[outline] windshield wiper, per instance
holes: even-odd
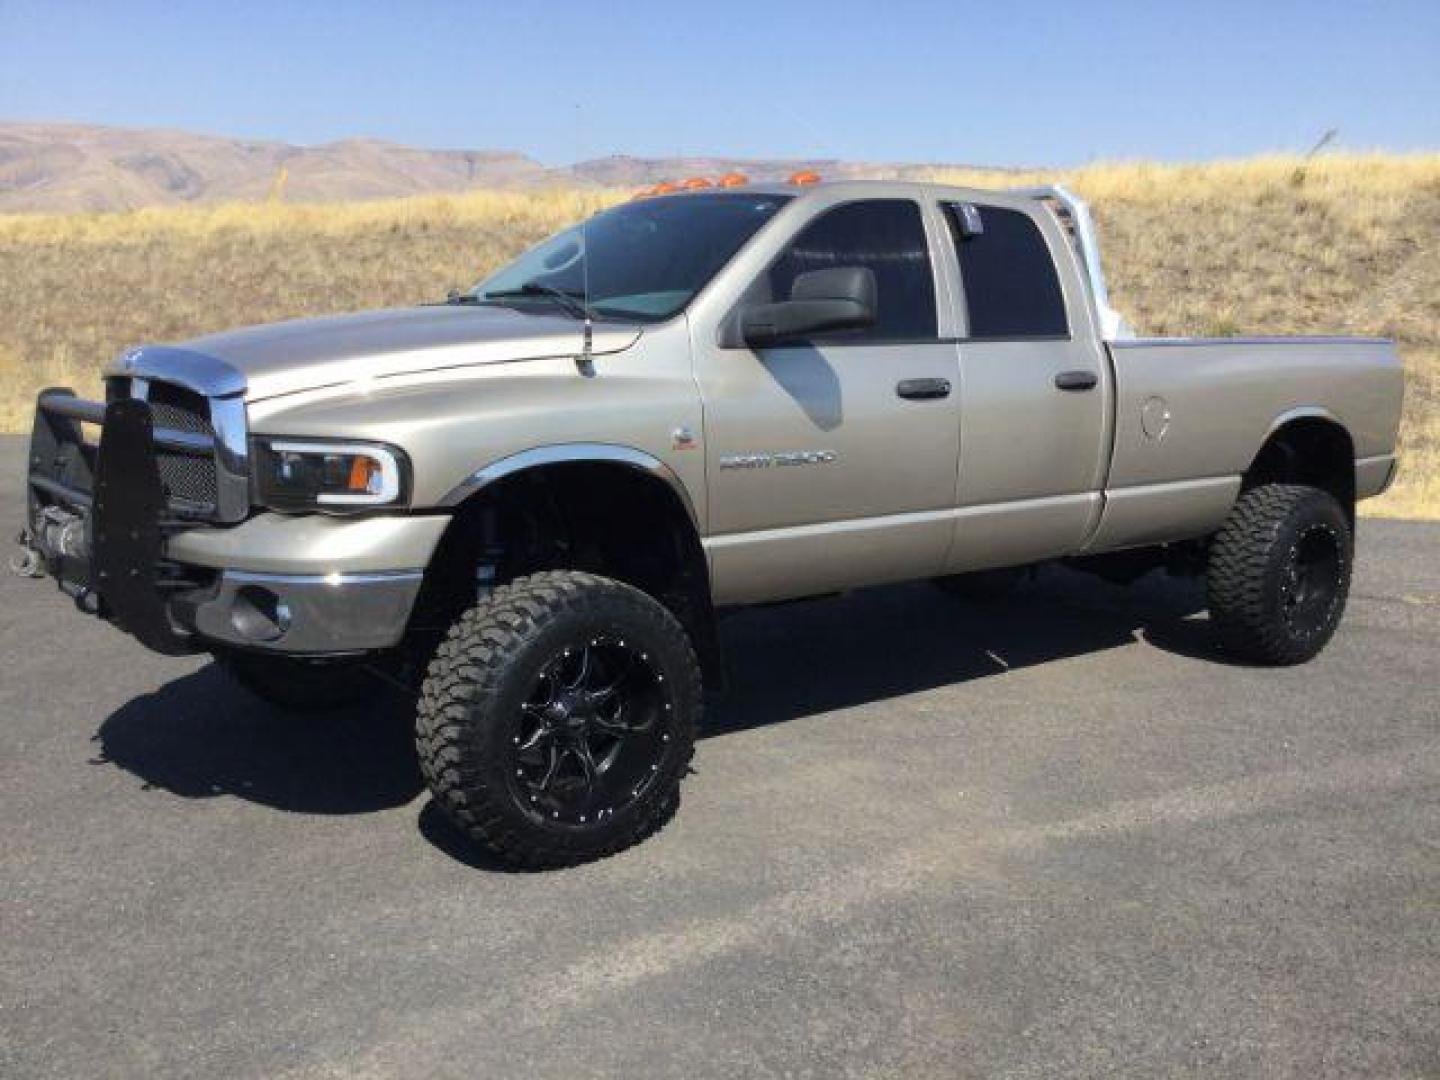
[[[593,309],[577,294],[556,288],[539,282],[531,281],[514,288],[489,292],[479,295],[477,301],[518,297],[545,297],[553,300],[575,318],[590,322],[595,320]]]
[[[507,298],[541,296],[553,300],[567,312],[583,323],[582,350],[576,361],[581,373],[588,376],[594,373],[592,362],[593,350],[593,325],[596,320],[595,310],[582,296],[531,280],[515,288],[486,292],[474,298],[477,303]]]

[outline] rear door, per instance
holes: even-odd
[[[829,267],[865,267],[874,272],[879,312],[875,325],[766,349],[721,348],[708,326],[696,330],[696,372],[704,405],[710,528],[706,543],[717,601],[735,603],[814,594],[841,588],[939,573],[949,544],[959,449],[958,356],[953,337],[941,338],[942,312],[953,305],[940,295],[932,261],[935,246],[946,241],[920,203],[903,197],[848,200],[818,211],[793,233],[779,237],[743,290],[742,304],[787,299],[797,274]]]
[[[1056,264],[1073,267],[1065,236],[1048,213],[1037,208],[970,203],[942,203],[950,255],[959,278],[961,397],[959,508],[947,569],[953,572],[1036,560],[1078,551],[1098,514],[1108,457],[1112,386],[1106,357],[1091,319],[1089,298],[1077,273],[1060,273]]]

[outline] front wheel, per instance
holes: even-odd
[[[1268,665],[1294,665],[1315,657],[1333,636],[1344,609],[1350,583],[1353,543],[1350,523],[1339,503],[1328,492],[1308,486],[1270,483],[1244,493],[1210,546],[1206,579],[1209,611],[1223,648],[1242,659]]]
[[[461,831],[511,864],[533,868],[569,865],[607,855],[634,844],[662,825],[678,803],[678,790],[691,758],[702,698],[699,664],[684,629],[666,608],[642,592],[613,580],[579,572],[547,572],[516,579],[461,615],[429,664],[418,707],[417,744],[421,768],[438,807]]]

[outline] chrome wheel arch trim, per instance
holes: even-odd
[[[1280,414],[1273,419],[1265,437],[1266,441],[1282,428],[1298,420],[1317,419],[1328,421],[1349,434],[1348,429],[1340,418],[1328,409],[1317,405],[1305,405],[1292,408]]]
[[[619,444],[591,443],[568,443],[537,447],[495,460],[473,473],[449,491],[438,503],[443,507],[454,507],[475,493],[504,478],[529,469],[560,464],[589,463],[619,464],[644,472],[666,483],[679,499],[692,525],[699,531],[699,520],[689,492],[677,474],[661,460],[642,450]]]

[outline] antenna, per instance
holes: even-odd
[[[585,229],[587,221],[581,220],[581,234],[582,303],[584,310],[584,319],[582,331],[582,350],[579,363],[582,374],[589,375],[593,374],[593,314],[590,304],[589,273],[588,263],[589,259],[588,246]]]
[[[590,302],[588,236],[586,232],[589,214],[580,221],[580,258],[582,282],[582,304],[584,312],[584,320],[582,330],[582,349],[577,365],[582,375],[589,376],[594,374],[593,361],[593,313]],[[582,147],[583,115],[581,102],[575,102],[577,162],[583,159]]]

